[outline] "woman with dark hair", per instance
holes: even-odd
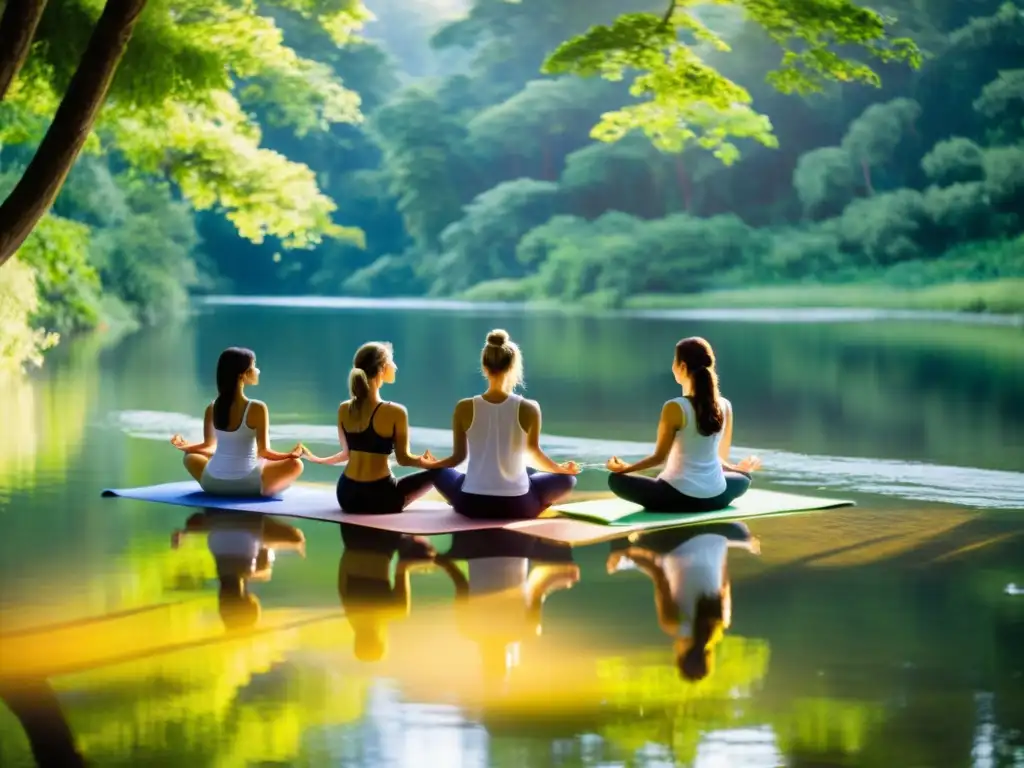
[[[355,354],[349,378],[350,399],[340,404],[337,417],[338,435],[341,451],[329,457],[318,457],[306,450],[305,457],[313,463],[334,465],[348,462],[337,484],[337,498],[342,511],[353,514],[395,514],[429,491],[432,485],[432,474],[425,472],[416,472],[397,479],[392,473],[389,458],[393,451],[399,466],[426,468],[430,454],[414,455],[409,452],[409,423],[407,411],[402,405],[380,399],[380,390],[383,385],[394,383],[398,369],[393,358],[393,349],[390,343],[370,342],[361,346]]]
[[[184,535],[207,532],[207,547],[214,559],[219,582],[218,603],[220,615],[226,630],[249,629],[258,622],[261,612],[260,600],[249,588],[250,583],[270,581],[277,551],[296,551],[305,556],[305,535],[293,526],[263,514],[232,511],[213,510],[190,515],[183,529],[175,531],[172,537],[172,548],[177,549]]]
[[[729,547],[741,547],[755,554],[760,554],[759,542],[742,522],[729,522],[664,530],[642,535],[634,542],[615,542],[607,563],[608,573],[614,573],[634,566],[652,580],[655,590],[654,597],[659,626],[673,639],[673,649],[682,679],[697,681],[706,678],[714,666],[715,648],[732,622],[731,586],[727,564]]]
[[[678,513],[718,511],[725,508],[749,489],[752,472],[761,467],[758,457],[748,457],[735,466],[728,462],[733,430],[733,414],[730,402],[720,395],[713,351],[709,343],[700,337],[690,337],[677,342],[672,369],[675,379],[682,387],[682,396],[666,402],[662,408],[654,454],[630,465],[615,456],[608,460],[607,467],[611,473],[607,484],[614,494],[653,512]],[[662,465],[665,469],[655,478],[631,474]]]
[[[254,386],[259,383],[259,370],[255,364],[255,354],[249,349],[232,347],[223,351],[218,360],[216,375],[218,396],[206,409],[204,417],[204,440],[190,445],[178,433],[171,438],[171,444],[185,453],[184,464],[190,475],[197,480],[204,491],[213,495],[234,497],[273,496],[288,488],[303,471],[301,444],[297,444],[288,454],[271,450],[269,443],[269,412],[264,402],[248,399],[243,392],[246,385]]]
[[[474,518],[515,519],[533,518],[570,493],[575,486],[580,467],[576,462],[555,463],[540,447],[541,413],[539,404],[513,393],[523,378],[522,353],[505,331],[498,329],[488,334],[481,356],[482,371],[489,385],[483,394],[457,402],[453,416],[453,454],[442,460],[426,461],[423,466],[436,469],[434,486],[459,514]],[[544,471],[539,472],[526,468],[528,456]],[[463,474],[453,469],[468,458],[467,472]]]

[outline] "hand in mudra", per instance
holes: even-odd
[[[181,434],[174,434],[170,439],[171,444],[176,448],[180,450],[184,449],[187,443]]]
[[[759,457],[755,456],[749,456],[740,461],[737,465],[739,469],[745,472],[754,472],[761,468],[762,463]]]
[[[613,456],[607,461],[606,466],[608,470],[614,473],[620,473],[625,471],[628,466],[626,463],[616,456]]]

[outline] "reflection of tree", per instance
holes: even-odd
[[[10,683],[0,682],[0,698],[19,722],[37,765],[41,768],[74,768],[85,765],[76,746],[74,736],[69,727],[56,694],[48,683],[41,679],[28,679]],[[0,764],[14,765],[17,751],[9,748],[10,741],[7,737],[0,739]],[[0,735],[6,730],[0,726]]]
[[[320,725],[353,722],[361,716],[366,685],[356,678],[339,685],[316,667],[284,662],[286,655],[300,647],[323,646],[338,639],[339,625],[337,621],[309,621],[304,624],[293,622],[284,628],[233,641],[181,642],[180,650],[55,678],[54,687],[69,692],[64,707],[83,754],[93,763],[105,765],[143,765],[171,761],[175,764],[247,765],[256,762],[290,762],[300,753],[304,730]],[[207,636],[214,627],[221,634],[213,605],[192,603],[180,610],[176,622],[168,624],[151,615],[147,621],[114,621],[112,625],[95,624],[78,630],[74,638],[65,632],[63,642],[82,643],[116,652],[118,639],[123,651],[129,647],[128,635],[135,637],[136,652],[178,640]],[[71,661],[65,644],[51,646],[51,663]],[[0,658],[13,661],[17,649],[8,644],[0,648]],[[44,638],[26,638],[37,643]],[[15,664],[15,673],[24,666]]]
[[[4,396],[0,399],[0,424],[4,425],[4,437],[0,444],[0,487],[29,489],[35,486],[40,475],[48,477],[64,475],[73,461],[77,459],[87,421],[100,388],[98,358],[105,342],[100,336],[83,338],[64,354],[57,354],[38,378],[5,377],[3,381]]]

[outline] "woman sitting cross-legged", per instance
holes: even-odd
[[[489,333],[482,354],[482,369],[489,386],[483,394],[457,402],[453,416],[453,454],[444,460],[425,461],[423,466],[438,469],[433,474],[434,486],[459,514],[474,518],[513,519],[533,518],[571,492],[580,469],[576,462],[555,463],[540,448],[541,410],[539,405],[514,393],[522,378],[522,354],[503,329]],[[526,468],[528,455],[544,471],[539,472]],[[465,475],[454,470],[469,457]]]
[[[730,402],[720,396],[714,356],[710,343],[700,337],[690,337],[677,343],[672,368],[675,379],[682,387],[682,397],[667,401],[662,408],[655,449],[652,455],[633,464],[627,464],[616,456],[608,460],[607,467],[611,472],[608,481],[609,488],[619,497],[642,506],[649,511],[671,513],[709,512],[724,509],[750,488],[751,473],[761,466],[758,457],[748,457],[735,466],[727,462],[733,433],[733,414]],[[665,469],[655,478],[631,474],[663,464]]]
[[[185,453],[184,467],[208,494],[235,497],[274,496],[289,487],[302,473],[302,445],[298,444],[288,454],[271,450],[269,443],[269,410],[262,401],[247,399],[243,388],[258,385],[260,372],[255,363],[255,354],[249,349],[232,347],[223,351],[218,360],[216,375],[218,396],[204,411],[204,441],[188,444],[181,435],[173,435],[171,444]]]
[[[380,390],[383,385],[394,383],[398,369],[394,361],[391,343],[370,342],[361,346],[355,354],[349,378],[350,399],[340,404],[337,415],[338,436],[341,450],[333,456],[320,458],[305,450],[305,457],[313,463],[334,465],[346,462],[346,467],[337,484],[337,499],[342,511],[352,514],[396,514],[429,491],[432,483],[432,474],[420,471],[396,479],[391,470],[390,457],[393,452],[399,465],[425,468],[429,453],[420,456],[409,454],[409,424],[407,411],[401,404],[381,400]]]

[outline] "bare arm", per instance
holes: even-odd
[[[392,406],[397,409],[396,419],[394,429],[394,438],[395,454],[397,462],[400,466],[424,468],[428,468],[423,455],[414,455],[409,452],[409,426],[407,410],[403,406],[395,404]]]
[[[217,443],[216,436],[213,425],[213,407],[211,403],[205,410],[204,419],[204,436],[202,442],[190,444],[186,443],[181,435],[174,435],[171,439],[171,443],[180,450],[187,454],[197,454],[211,457],[215,450]]]
[[[641,471],[662,465],[668,457],[676,433],[685,426],[684,415],[678,404],[672,401],[668,401],[663,406],[659,420],[655,448],[651,455],[633,464],[627,464],[616,457],[612,457],[608,463],[608,469],[617,473],[628,473]]]
[[[729,458],[732,444],[733,430],[733,413],[731,405],[723,406],[724,413],[723,432],[719,447],[719,457],[724,470],[737,472],[748,476],[762,465],[760,461],[756,456],[747,457],[737,465],[730,463]]]
[[[432,469],[453,468],[465,461],[468,455],[468,445],[467,432],[473,418],[473,400],[467,399],[458,402],[453,412],[452,423],[453,447],[451,455],[446,458],[425,463],[424,468]]]
[[[317,457],[306,449],[304,453],[305,458],[313,463],[324,465],[335,465],[345,463],[350,457],[349,450],[345,436],[343,426],[343,422],[344,416],[347,411],[347,403],[343,403],[339,406],[337,418],[337,428],[339,444],[341,448],[339,452],[333,455],[325,457]]]
[[[465,576],[453,561],[443,556],[438,556],[435,560],[436,565],[443,570],[449,577],[452,581],[455,588],[456,599],[466,599],[469,595],[469,585]]]
[[[520,406],[520,423],[526,431],[526,447],[529,454],[534,460],[536,468],[544,471],[559,474],[579,474],[579,466],[574,462],[567,462],[559,464],[546,455],[540,445],[542,418],[540,406],[535,401],[523,400]]]
[[[269,412],[267,406],[259,401],[252,401],[249,410],[249,416],[246,418],[252,422],[248,425],[256,431],[257,453],[259,457],[269,461],[280,461],[302,456],[302,447],[300,443],[289,453],[281,453],[271,449],[269,443]]]
[[[671,589],[663,570],[648,551],[638,548],[630,547],[625,553],[634,563],[639,570],[650,578],[653,583],[656,612],[660,628],[672,635],[678,630],[679,620],[679,611],[671,593]]]

